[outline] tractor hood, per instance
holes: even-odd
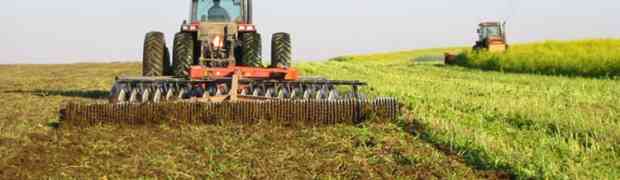
[[[237,34],[239,25],[235,23],[201,23],[199,27],[198,38],[201,41],[214,42],[214,40],[219,39],[226,39],[226,37],[233,36]]]

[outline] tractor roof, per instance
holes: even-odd
[[[490,26],[498,26],[501,24],[498,22],[482,22],[478,25],[483,27]]]

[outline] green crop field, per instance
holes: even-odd
[[[511,46],[507,53],[478,53],[470,51],[466,51],[459,56],[459,64],[468,67],[480,68],[487,70],[496,70],[508,72],[516,72],[572,76],[607,77],[620,76],[620,39],[597,39],[595,40],[561,41],[549,41],[538,43],[522,44]]]
[[[138,75],[141,64],[4,65],[0,67],[0,131],[0,173],[0,179],[39,179],[43,177],[105,177],[113,179],[147,177],[178,178],[200,177],[204,178],[337,179],[379,178],[459,179],[513,178],[536,179],[620,179],[620,121],[620,80],[609,78],[591,78],[507,73],[444,65],[431,60],[441,56],[446,49],[432,49],[357,56],[341,57],[328,62],[305,63],[297,65],[305,75],[320,75],[335,79],[360,79],[370,84],[363,90],[370,95],[396,96],[405,106],[403,116],[391,122],[374,120],[358,125],[345,125],[314,127],[288,127],[267,123],[249,126],[236,125],[179,127],[172,125],[149,127],[124,127],[108,125],[80,129],[56,128],[58,106],[65,100],[97,101],[105,98],[116,74]]]
[[[193,177],[201,179],[311,179],[406,178],[449,178],[453,179],[504,178],[511,175],[503,171],[481,170],[468,165],[463,159],[455,153],[436,148],[434,144],[403,130],[399,124],[376,121],[353,126],[343,125],[319,127],[285,127],[281,125],[265,123],[251,126],[233,125],[211,126],[182,126],[167,125],[152,127],[97,126],[82,129],[54,128],[58,118],[58,108],[63,101],[104,101],[115,75],[140,75],[140,64],[72,64],[68,65],[0,65],[0,156],[0,179],[46,179],[87,178],[131,179],[144,177],[173,178],[185,179]]]
[[[515,173],[519,177],[587,179],[591,178],[616,179],[620,176],[620,163],[617,163],[620,153],[620,81],[616,80],[565,77],[489,72],[459,67],[450,67],[439,64],[416,64],[410,60],[417,55],[434,53],[422,51],[372,55],[351,58],[349,62],[337,62],[306,64],[302,66],[307,72],[329,75],[333,78],[356,79],[366,79],[371,85],[371,94],[381,94],[399,97],[404,102],[412,115],[402,120],[408,129],[412,128],[419,132],[418,137],[431,143],[447,146],[457,151],[469,165],[486,169],[500,169]]]

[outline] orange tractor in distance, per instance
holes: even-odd
[[[477,31],[477,33],[479,38],[476,42],[472,49],[476,52],[484,51],[488,52],[497,53],[502,53],[507,51],[509,47],[507,43],[506,36],[506,22],[481,22]],[[444,63],[449,65],[457,63],[457,54],[450,52],[445,52]]]
[[[473,47],[475,51],[485,50],[491,52],[504,52],[508,50],[508,46],[506,38],[506,22],[483,22],[479,24],[477,32],[479,36],[479,39]]]

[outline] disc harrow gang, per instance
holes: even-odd
[[[321,100],[301,100],[297,101],[285,100],[247,101],[203,102],[180,102],[137,104],[92,104],[88,105],[73,103],[66,104],[61,110],[61,121],[63,125],[80,127],[105,124],[147,125],[170,124],[221,124],[229,122],[233,123],[252,124],[263,121],[267,121],[285,124],[317,125],[326,124],[354,124],[373,117],[385,119],[395,119],[399,112],[399,105],[396,99],[379,97],[373,100],[366,100],[346,99],[329,101]]]
[[[163,79],[126,79],[117,81],[111,91],[110,102],[118,104],[140,104],[151,103],[174,102],[185,100],[224,96],[230,94],[231,88],[231,82],[226,80],[212,81],[176,81],[172,79],[167,80]],[[237,90],[237,94],[245,98],[254,99],[304,100],[323,100],[332,101],[352,99],[364,99],[363,95],[357,94],[357,87],[365,84],[355,81],[336,81],[314,80],[312,81],[245,81]],[[345,89],[349,89],[349,92],[341,93]]]

